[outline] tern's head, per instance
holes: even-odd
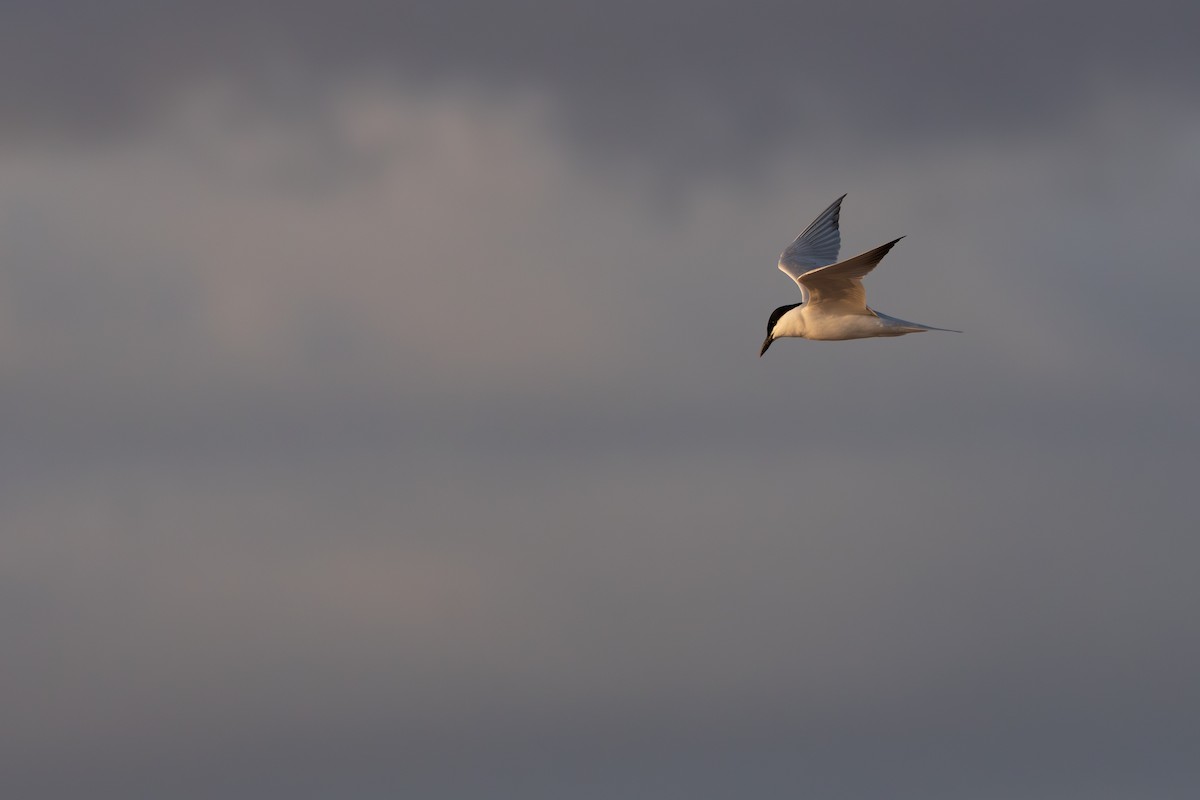
[[[800,305],[799,303],[778,307],[772,312],[769,319],[767,327],[767,335],[762,345],[760,352],[760,357],[764,354],[776,337],[775,332],[776,327],[781,317],[789,311]]]

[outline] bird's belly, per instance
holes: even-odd
[[[805,321],[805,338],[816,340],[842,340],[899,335],[903,332],[890,330],[879,317],[855,314],[840,316],[816,316]]]

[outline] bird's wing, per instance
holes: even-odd
[[[793,242],[781,255],[778,264],[779,269],[796,281],[802,292],[806,292],[805,287],[799,280],[802,275],[816,268],[832,264],[836,261],[840,247],[840,237],[839,222],[841,203],[846,195],[842,195],[814,220]]]
[[[869,315],[873,313],[866,306],[862,278],[870,272],[900,239],[897,239],[845,261],[814,269],[799,276],[796,281],[809,292],[809,305],[820,306],[822,310],[846,314],[858,314]]]

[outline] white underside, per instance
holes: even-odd
[[[819,306],[805,304],[789,311],[780,318],[774,330],[774,338],[797,337],[813,340],[837,340],[897,336],[930,330],[930,327],[890,317],[877,312],[866,314],[832,314],[821,311]]]

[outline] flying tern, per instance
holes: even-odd
[[[866,305],[862,278],[871,272],[901,237],[850,259],[836,262],[840,246],[839,220],[842,201],[846,195],[842,195],[809,225],[781,255],[777,267],[796,281],[802,295],[802,302],[779,307],[771,313],[760,357],[777,338],[798,337],[814,340],[839,340],[895,336],[931,330],[959,332],[901,320],[875,311]]]

